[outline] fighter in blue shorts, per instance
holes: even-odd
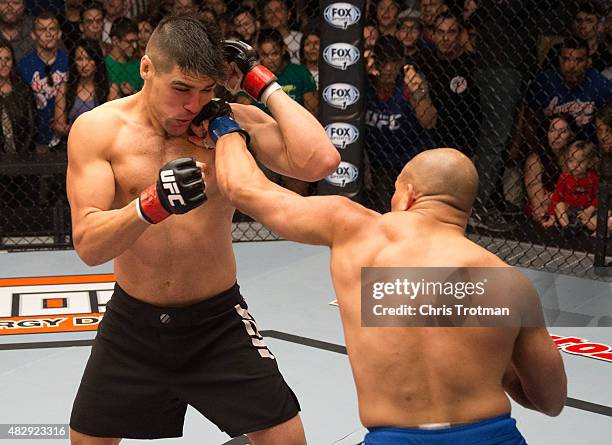
[[[266,180],[248,150],[243,137],[236,134],[214,135],[210,137],[216,144],[215,168],[220,192],[236,206],[286,239],[331,247],[332,280],[338,299],[348,353],[356,385],[361,423],[370,430],[365,439],[365,445],[393,444],[476,445],[519,445],[525,443],[510,415],[511,406],[509,396],[522,405],[552,416],[560,414],[566,399],[566,378],[560,354],[545,328],[537,294],[525,276],[465,237],[465,230],[478,185],[478,175],[471,161],[454,149],[425,150],[408,162],[397,178],[390,213],[379,214],[345,198],[337,196],[302,197]],[[366,298],[361,298],[364,268],[428,268],[434,272],[443,268],[481,268],[504,279],[487,283],[488,296],[512,305],[516,319],[502,327],[491,323],[462,328],[425,324],[414,327],[364,327]],[[220,115],[210,117],[211,127],[217,127],[215,119],[229,119]],[[193,141],[202,145],[210,141]]]

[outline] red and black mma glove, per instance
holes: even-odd
[[[247,147],[249,147],[250,137],[247,131],[242,128],[234,119],[230,105],[222,99],[213,99],[205,106],[202,109],[192,122],[194,125],[199,126],[205,120],[209,121],[208,131],[212,141],[216,143],[221,136],[231,133],[236,132],[242,135],[245,140]]]
[[[137,212],[140,219],[150,224],[157,224],[173,214],[184,214],[204,203],[207,199],[205,192],[205,184],[200,169],[193,158],[179,158],[169,162],[160,169],[157,182],[142,191],[136,203]]]
[[[266,105],[268,99],[273,92],[283,88],[276,82],[277,78],[269,69],[259,63],[256,50],[249,45],[241,41],[231,40],[225,40],[223,45],[224,55],[227,62],[234,62],[242,74],[241,89],[254,99]]]

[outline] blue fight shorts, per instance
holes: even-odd
[[[387,428],[383,427],[369,428],[362,445],[526,445],[527,443],[517,428],[515,419],[511,418],[509,413],[505,415],[474,423],[456,426],[445,427],[432,429],[428,428]]]

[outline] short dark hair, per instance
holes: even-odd
[[[46,10],[43,10],[36,16],[33,23],[33,27],[34,27],[37,21],[44,20],[53,20],[57,22],[59,25],[59,20],[57,16]]]
[[[434,21],[434,28],[437,28],[439,26],[440,22],[448,19],[452,19],[456,20],[460,27],[461,28],[465,27],[462,18],[449,11],[445,11],[437,15]]]
[[[584,13],[589,15],[593,15],[600,19],[604,16],[606,12],[600,6],[593,3],[589,1],[580,4],[574,16],[575,19],[579,13]]]
[[[126,17],[119,17],[113,21],[109,35],[112,37],[116,37],[120,39],[124,38],[127,34],[134,33],[138,34],[138,28],[136,24],[130,19]]]
[[[245,7],[246,6],[241,6],[236,9],[236,10],[232,15],[232,21],[236,19],[239,15],[244,14],[250,14],[254,21],[258,19],[256,12],[251,8]]]
[[[582,49],[586,51],[588,56],[589,52],[589,48],[588,43],[584,40],[578,37],[573,36],[569,36],[564,39],[562,43],[561,50],[566,49]]]
[[[282,36],[278,30],[271,28],[264,28],[259,33],[257,41],[257,45],[259,46],[263,43],[267,42],[276,43],[280,48],[284,48],[286,45]]]
[[[97,10],[101,11],[103,16],[106,17],[106,13],[102,3],[98,1],[94,0],[92,0],[84,2],[80,8],[80,20],[82,23],[83,19],[84,13],[90,10]]]
[[[378,38],[373,49],[374,57],[377,62],[392,62],[404,60],[404,45],[394,36],[385,35]]]
[[[217,26],[213,23],[201,21],[194,17],[186,16],[168,16],[161,20],[151,35],[145,52],[151,59],[156,68],[163,72],[169,72],[175,64],[184,72],[199,75],[204,75],[216,80],[225,78],[225,63],[222,46],[223,38]]]

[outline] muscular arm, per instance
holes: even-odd
[[[232,109],[238,122],[248,131],[252,139],[252,146],[257,158],[263,162],[266,166],[279,173],[305,181],[317,181],[334,171],[341,159],[338,152],[329,140],[323,128],[312,114],[302,107],[283,92],[279,90],[273,93],[268,100],[267,106],[272,112],[274,119],[255,107],[244,106],[237,104],[232,104]]]
[[[73,242],[77,253],[86,264],[92,266],[104,263],[118,256],[131,246],[146,229],[149,226],[138,218],[133,201],[121,209],[111,210],[115,192],[115,181],[111,165],[106,157],[106,153],[113,139],[108,136],[113,134],[112,126],[102,118],[100,113],[93,111],[79,117],[73,126],[69,136],[68,150],[67,192],[70,205],[73,231]]]
[[[375,214],[345,198],[336,196],[309,197],[304,198],[269,181],[259,169],[254,159],[247,150],[243,138],[237,134],[229,134],[217,140],[215,164],[218,185],[221,193],[225,196],[239,209],[265,225],[276,233],[287,239],[303,243],[332,246],[337,233],[350,224],[358,227],[367,225],[366,218]]]

